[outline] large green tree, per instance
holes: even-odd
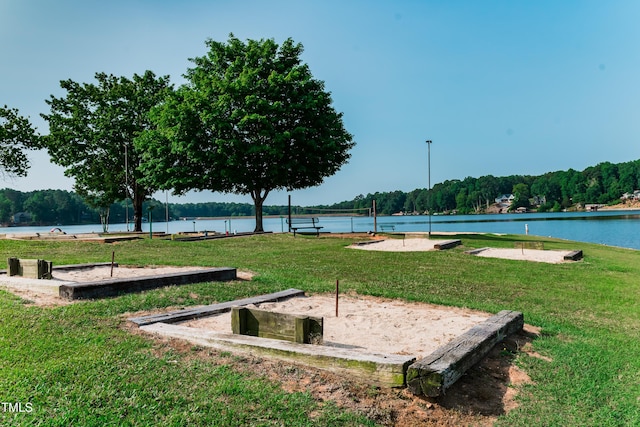
[[[25,152],[26,149],[32,148],[37,138],[36,131],[28,119],[20,115],[17,109],[10,108],[6,106],[0,108],[0,174],[5,174],[11,176],[26,176],[29,166],[29,160]]]
[[[287,39],[280,46],[273,39],[243,42],[231,35],[226,43],[210,40],[206,41],[209,51],[205,56],[190,60],[196,65],[186,72],[187,84],[178,89],[174,97],[153,112],[159,130],[137,141],[137,149],[145,153],[142,168],[154,185],[181,194],[190,190],[208,190],[250,195],[254,201],[256,218],[255,231],[263,231],[262,216],[263,202],[271,191],[301,189],[317,185],[336,172],[350,157],[349,151],[353,146],[352,137],[343,127],[342,114],[333,109],[331,95],[325,90],[323,82],[313,78],[309,66],[301,61],[303,46]]]
[[[153,127],[148,115],[151,108],[161,103],[172,90],[168,76],[158,78],[152,71],[147,71],[142,75],[134,74],[132,79],[99,73],[95,75],[96,83],[78,83],[71,80],[61,81],[61,87],[66,90],[66,95],[60,98],[52,96],[47,102],[51,109],[50,114],[42,114],[43,118],[48,121],[50,134],[42,138],[42,146],[47,149],[53,162],[66,168],[65,175],[75,177],[75,191],[97,207],[104,209],[115,201],[131,198],[134,212],[134,231],[142,231],[143,201],[157,189],[151,184],[142,184],[142,173],[138,168],[142,154],[137,150],[135,142],[143,133]]]
[[[520,207],[525,207],[525,208],[529,207],[529,203],[530,191],[528,185],[524,183],[519,183],[514,185],[512,192],[514,196],[514,199],[509,209],[513,211]]]

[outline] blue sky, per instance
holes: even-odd
[[[428,183],[427,139],[431,139],[431,184],[469,176],[526,174],[533,175],[572,168],[578,170],[606,161],[617,163],[640,159],[640,49],[639,2],[635,0],[443,1],[304,0],[292,1],[188,1],[0,0],[0,102],[29,116],[43,134],[48,128],[38,114],[48,111],[45,99],[63,94],[58,81],[93,82],[96,71],[129,77],[151,69],[158,75],[170,75],[173,83],[179,85],[192,57],[204,55],[206,38],[225,41],[231,31],[240,39],[274,38],[278,43],[289,37],[305,46],[304,58],[316,78],[323,80],[356,143],[350,162],[321,186],[291,192],[294,205],[330,204],[373,192],[426,188]],[[48,188],[72,189],[73,181],[43,153],[32,153],[32,168],[27,178],[5,179],[0,186],[26,191]],[[169,199],[176,202],[250,201],[249,197],[202,192]],[[266,204],[286,204],[287,193],[271,193]]]

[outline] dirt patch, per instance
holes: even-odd
[[[640,209],[640,201],[636,200],[627,200],[618,204],[610,206],[605,206],[598,209],[600,210],[636,210]]]
[[[308,392],[321,404],[331,401],[340,407],[361,414],[384,426],[492,426],[498,417],[517,407],[516,396],[521,386],[531,381],[526,373],[513,364],[518,355],[529,352],[530,343],[539,332],[526,324],[524,331],[510,336],[492,349],[488,356],[471,369],[449,389],[445,395],[435,399],[415,396],[405,389],[392,389],[375,387],[365,383],[349,380],[339,375],[307,366],[248,356],[239,356],[193,345],[187,341],[157,336],[153,352],[158,357],[169,351],[176,351],[183,355],[182,363],[190,363],[191,359],[204,360],[220,365],[227,365],[238,372],[265,377],[281,385],[284,390],[291,392]],[[140,330],[128,323],[124,322],[131,333],[143,334]]]
[[[21,288],[17,286],[7,286],[6,283],[0,283],[0,288],[9,292],[21,298],[24,305],[33,305],[41,307],[53,307],[67,305],[74,303],[74,301],[64,300],[55,295],[30,289]]]

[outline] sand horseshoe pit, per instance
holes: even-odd
[[[237,273],[235,268],[175,267],[157,266],[147,267],[129,267],[108,263],[84,264],[58,266],[53,266],[51,280],[0,276],[0,285],[15,290],[27,290],[55,296],[65,300],[73,300],[108,297],[126,293],[137,292],[172,285],[178,285],[214,281],[225,281],[237,279]]]
[[[522,327],[522,322],[506,328],[499,320],[499,333],[494,333],[489,340],[482,339],[482,345],[476,342],[489,325],[495,324],[495,316],[472,310],[354,295],[340,295],[339,310],[336,318],[335,295],[320,295],[306,296],[302,290],[291,289],[277,293],[190,309],[129,319],[145,332],[187,340],[195,344],[227,351],[253,354],[307,365],[336,372],[378,385],[396,387],[407,385],[407,372],[413,372],[410,390],[416,394],[434,395],[444,392],[463,372],[485,355],[498,340]],[[307,344],[234,334],[232,330],[231,307],[245,307],[300,316],[311,316],[324,319],[322,343]],[[411,367],[439,351],[449,358],[445,366],[439,365],[435,376],[424,363],[412,371]],[[456,342],[461,340],[466,344],[465,350],[461,353]],[[438,378],[437,373],[444,368],[445,372]],[[456,348],[450,350],[446,347],[451,344]],[[434,388],[425,384],[435,383]]]

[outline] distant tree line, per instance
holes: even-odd
[[[436,212],[449,213],[455,211],[460,214],[485,213],[501,194],[514,194],[514,200],[510,208],[526,207],[541,212],[583,207],[587,204],[597,204],[610,205],[619,203],[622,195],[640,189],[640,160],[617,164],[605,162],[579,172],[574,170],[551,172],[539,176],[515,175],[504,177],[485,176],[478,178],[468,177],[462,180],[449,180],[434,185],[429,195],[428,189],[417,189],[410,192],[394,191],[360,195],[351,200],[329,205],[312,206],[308,211],[294,205],[293,212],[311,212],[315,209],[321,209],[331,212],[360,209],[363,214],[376,200],[377,214],[388,215],[399,212],[414,213]],[[29,219],[24,225],[100,223],[100,210],[92,206],[76,193],[63,190],[43,190],[28,192],[5,189],[0,191],[0,223],[12,224],[14,215],[22,212],[27,213]],[[211,202],[207,203],[168,204],[170,219],[210,217],[255,216],[254,204]],[[128,210],[131,221],[133,215],[131,202],[121,201],[110,206],[110,223],[125,223]],[[163,201],[149,200],[144,203],[143,212],[147,213],[150,206],[155,206],[153,217],[154,221],[163,221],[166,215]],[[288,206],[263,206],[264,215],[288,215]]]
[[[523,207],[541,212],[552,211],[583,207],[587,204],[600,204],[607,205],[619,203],[622,195],[640,189],[640,160],[627,162],[616,164],[604,162],[581,171],[572,170],[551,172],[539,176],[517,175],[498,177],[490,175],[477,178],[468,177],[462,180],[448,180],[434,185],[430,192],[426,189],[416,189],[410,192],[397,191],[360,195],[351,200],[323,207],[329,209],[355,209],[371,207],[375,199],[377,214],[386,215],[402,212],[407,213],[424,213],[430,211],[434,213],[449,213],[454,211],[461,214],[486,213],[494,203],[496,198],[503,194],[514,194],[514,200],[510,208],[512,210]]]
[[[42,190],[26,192],[5,188],[0,190],[0,224],[7,225],[53,225],[96,224],[101,222],[100,216],[105,213],[99,208],[93,207],[82,197],[75,192],[63,190]],[[170,220],[183,218],[210,217],[254,216],[255,207],[251,203],[229,203],[211,202],[209,203],[195,203],[179,204],[169,203],[168,207]],[[113,203],[109,208],[109,218],[111,223],[125,223],[128,213],[130,222],[132,222],[134,213],[130,199],[128,203],[124,201]],[[147,216],[150,207],[154,207],[152,220],[157,221],[164,221],[166,217],[166,206],[164,202],[155,199],[144,201],[143,210]],[[265,215],[286,215],[288,211],[288,206],[264,206],[263,211]],[[15,216],[20,217],[14,222]]]
[[[81,196],[74,192],[62,190],[41,190],[29,192],[23,192],[6,188],[0,191],[0,223],[4,225],[50,225],[91,224],[100,223],[100,211],[90,206]],[[116,222],[125,221],[126,208],[124,202],[113,204],[111,208],[111,216]]]
[[[209,202],[205,203],[169,204],[170,217],[174,218],[215,217],[250,216],[255,216],[255,208],[253,204],[245,203]],[[288,211],[288,206],[263,206],[263,215],[287,215]]]

